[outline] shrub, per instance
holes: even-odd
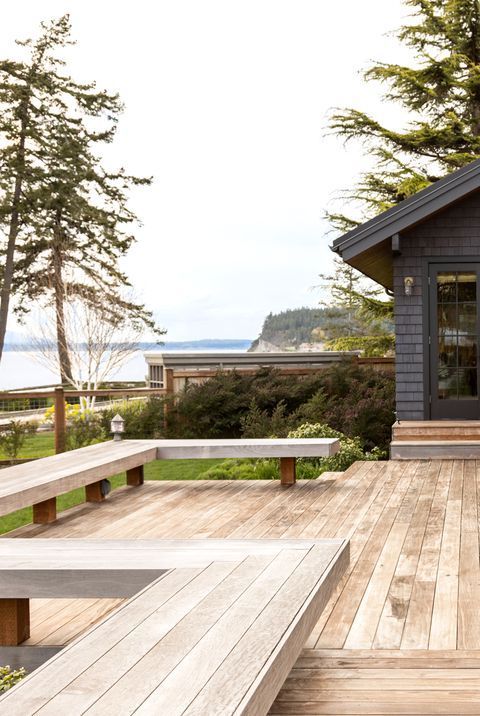
[[[177,399],[168,416],[168,435],[172,437],[193,438],[239,438],[242,433],[242,426],[241,419],[248,411],[254,394],[252,390],[252,377],[239,374],[235,371],[221,372],[202,384],[190,384]]]
[[[124,437],[132,439],[151,439],[161,437],[163,433],[165,399],[156,397],[152,397],[145,400],[126,400],[121,403],[105,409],[101,413],[101,423],[105,434],[110,435],[110,422],[117,413],[125,420],[125,430]]]
[[[82,407],[80,404],[71,404],[65,401],[66,433],[66,444],[67,450],[71,450],[83,447],[100,442],[106,439],[106,433],[103,427],[102,422],[101,415],[92,409]],[[55,407],[51,406],[45,413],[43,421],[47,423],[54,422],[55,416]]]
[[[228,459],[200,474],[198,479],[237,480],[248,480],[259,479],[263,480],[270,479],[276,479],[279,475],[278,461],[267,459]]]
[[[38,425],[35,421],[28,422],[17,420],[11,420],[7,425],[0,433],[0,449],[12,460],[16,458],[24,444],[27,437],[35,433],[38,429]]]
[[[318,423],[314,424],[310,423],[305,423],[295,430],[291,431],[287,436],[291,438],[337,438],[340,442],[340,449],[336,454],[326,458],[302,458],[298,460],[299,467],[303,464],[308,465],[315,468],[318,474],[327,471],[334,471],[343,472],[352,464],[357,461],[368,460],[378,460],[384,458],[385,454],[377,447],[370,452],[364,452],[361,439],[358,437],[349,437],[325,424]]]
[[[0,666],[0,694],[8,690],[17,684],[21,680],[25,677],[26,673],[24,668],[13,670],[8,666]]]
[[[368,450],[376,446],[386,451],[391,438],[391,427],[395,420],[395,381],[393,375],[353,364],[334,366],[324,371],[322,389],[325,396],[325,407],[315,421],[325,423],[351,437],[360,437],[363,449]],[[301,416],[303,420],[312,418]]]
[[[100,442],[106,439],[106,435],[103,428],[100,414],[92,410],[88,409],[81,410],[79,405],[71,406],[67,414],[67,427],[66,440],[67,450],[71,450],[83,447]]]
[[[288,438],[338,438],[341,446],[339,452],[329,458],[298,458],[297,463],[297,475],[299,479],[314,479],[326,471],[343,472],[353,463],[360,460],[379,460],[386,456],[377,448],[367,453],[363,451],[361,441],[358,437],[350,438],[324,424],[312,424],[306,423],[288,434]],[[278,460],[270,459],[261,459],[235,460],[226,460],[201,474],[198,479],[237,479],[241,480],[250,479],[275,479],[279,477],[279,469]]]
[[[395,384],[393,375],[349,362],[346,362],[305,376],[283,375],[276,369],[263,369],[252,375],[239,375],[236,371],[220,372],[202,384],[191,385],[177,398],[168,415],[167,433],[169,437],[198,438],[223,438],[285,436],[291,430],[306,422],[326,424],[349,437],[359,439],[363,450],[371,450],[375,445],[385,451],[390,440],[391,428],[395,418],[394,409]]]
[[[285,403],[282,399],[277,405],[275,405],[271,414],[265,409],[261,411],[255,399],[253,399],[248,412],[240,418],[242,434],[243,438],[259,438],[271,436],[282,437],[286,435],[288,431],[289,417],[286,413],[287,408]]]

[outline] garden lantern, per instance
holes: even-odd
[[[125,427],[124,426],[124,419],[117,413],[113,419],[112,418],[111,425],[111,432],[113,436],[114,441],[118,441],[121,440],[121,437],[124,432]]]

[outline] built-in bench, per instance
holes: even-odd
[[[162,459],[245,458],[279,458],[281,482],[284,487],[295,483],[295,460],[301,457],[325,457],[335,454],[339,448],[339,441],[334,439],[234,439],[229,440],[131,440],[106,442],[38,460],[33,462],[2,469],[0,473],[0,516],[33,505],[33,522],[43,524],[53,522],[56,518],[56,497],[76,488],[85,487],[87,501],[100,502],[106,497],[105,480],[119,473],[126,472],[127,485],[140,486],[144,481],[143,464]]]
[[[62,596],[86,589],[83,579],[94,589],[93,571],[97,572],[99,588],[112,593],[113,585],[142,569],[161,569],[161,575],[101,622],[49,660],[0,699],[0,712],[15,716],[28,716],[39,711],[52,714],[160,714],[219,715],[240,714],[260,716],[268,711],[333,590],[349,563],[349,546],[346,540],[257,540],[117,541],[35,540],[0,540],[1,594]]]

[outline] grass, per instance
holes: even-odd
[[[40,432],[27,437],[18,457],[21,458],[30,458],[45,457],[54,454],[54,436],[53,432]],[[9,457],[0,449],[0,459],[6,459]]]
[[[192,480],[201,478],[202,474],[223,461],[219,459],[195,459],[193,460],[166,460],[156,461],[145,465],[145,480]],[[25,458],[43,457],[54,454],[54,438],[53,433],[38,433],[27,438],[19,456]],[[19,510],[0,519],[0,535],[32,522],[32,507]],[[57,511],[61,512],[85,501],[85,495],[83,487],[57,497]],[[125,484],[125,475],[121,474],[110,478],[112,489]],[[8,457],[0,451],[0,459]]]

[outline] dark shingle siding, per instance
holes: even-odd
[[[428,417],[424,412],[424,352],[422,291],[423,266],[426,259],[436,259],[450,257],[454,260],[464,257],[480,257],[480,193],[475,193],[449,209],[435,216],[401,236],[401,254],[394,258],[394,275],[396,343],[397,409],[397,417],[402,420],[420,420]],[[413,295],[409,297],[404,296],[404,280],[405,276],[412,276],[415,281]]]

